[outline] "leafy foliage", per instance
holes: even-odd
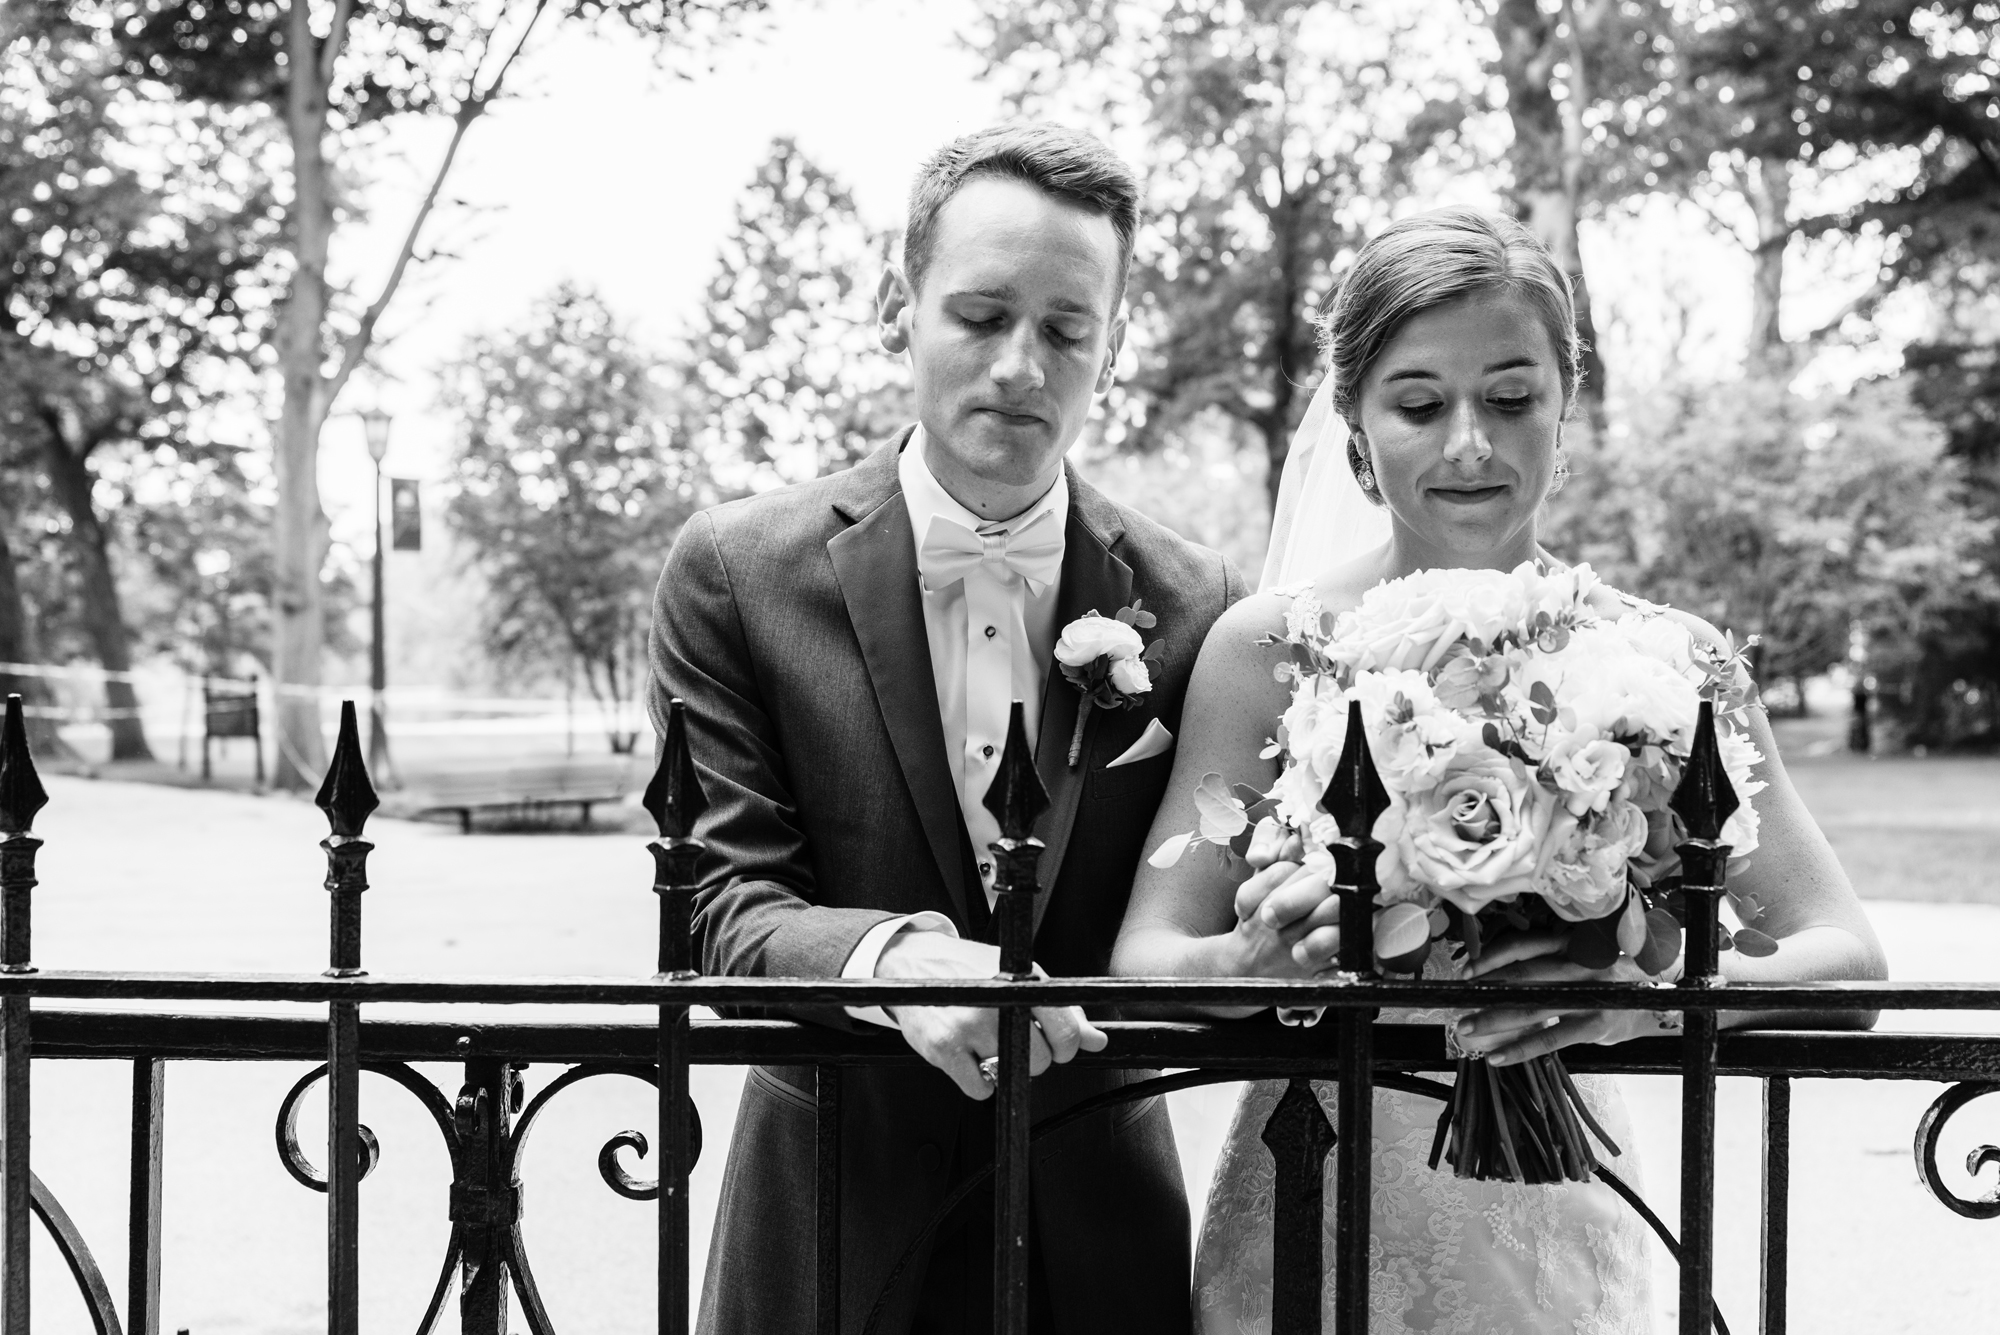
[[[873,284],[889,261],[894,239],[865,225],[847,188],[808,159],[790,138],[779,138],[737,205],[734,225],[724,241],[691,345],[689,379],[703,453],[720,475],[751,486],[776,485],[846,468],[913,416],[906,375],[878,345]]]
[[[1966,470],[1943,453],[1942,433],[1912,407],[1901,385],[1873,384],[1822,402],[1804,401],[1768,381],[1751,381],[1720,391],[1703,388],[1662,396],[1658,417],[1578,462],[1578,478],[1552,508],[1551,547],[1564,555],[1592,561],[1607,581],[1704,617],[1721,628],[1761,636],[1760,676],[1803,679],[1847,660],[1855,627],[1875,647],[1918,644],[1954,606],[1992,586],[1981,561],[1994,527],[1967,504]]]
[[[1289,0],[1250,0],[1222,6],[1179,0],[1114,5],[1100,0],[1010,0],[992,7],[975,44],[1023,111],[1114,127],[1112,140],[1139,164],[1147,202],[1129,295],[1137,370],[1111,397],[1109,440],[1153,448],[1203,410],[1216,407],[1249,431],[1269,461],[1269,493],[1274,503],[1279,471],[1318,368],[1315,315],[1353,251],[1408,200],[1438,192],[1467,160],[1468,120],[1480,114],[1478,62],[1456,5],[1336,6]]]
[[[538,666],[577,664],[595,698],[614,707],[636,699],[646,677],[644,650],[650,591],[673,536],[705,497],[703,474],[674,409],[674,386],[658,360],[633,343],[599,297],[567,284],[538,304],[526,330],[510,336],[475,339],[447,376],[444,403],[465,425],[455,453],[448,522],[469,545],[490,589],[485,619],[487,647],[501,659]],[[613,750],[630,750],[633,736],[613,736]]]
[[[47,479],[44,532],[60,533],[79,648],[115,672],[132,665],[132,635],[114,567],[117,534],[100,488],[106,477],[152,451],[189,458],[212,452],[198,425],[232,364],[258,341],[260,303],[254,294],[277,227],[268,180],[236,159],[227,134],[161,99],[120,99],[105,78],[114,58],[97,32],[61,26],[45,36],[16,43],[0,76],[0,322],[0,468],[39,470]],[[110,684],[114,759],[148,755],[128,685]]]

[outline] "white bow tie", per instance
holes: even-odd
[[[981,534],[944,515],[932,517],[918,555],[919,570],[927,589],[934,592],[962,579],[983,562],[996,562],[1033,585],[1047,587],[1059,577],[1064,551],[1064,535],[1052,510],[1045,510],[1017,530]]]

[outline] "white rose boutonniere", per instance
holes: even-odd
[[[1091,707],[1118,709],[1134,707],[1151,688],[1151,670],[1159,666],[1164,651],[1161,641],[1145,644],[1138,631],[1155,628],[1158,618],[1143,609],[1143,599],[1135,599],[1133,605],[1108,618],[1093,610],[1064,627],[1054,651],[1064,677],[1083,694],[1067,758],[1070,768],[1078,764],[1084,729]]]

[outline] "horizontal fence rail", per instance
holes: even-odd
[[[1972,1195],[2000,1148],[1983,1144],[1966,1158],[1964,1180],[1939,1164],[1938,1144],[1954,1116],[2000,1086],[2000,1034],[1892,1034],[1808,1029],[1717,1032],[1720,1015],[1738,1010],[1840,1018],[1877,1010],[2000,1010],[2000,984],[1723,984],[1707,950],[1693,944],[1679,984],[1406,982],[1374,978],[1365,932],[1343,942],[1342,974],[1324,982],[1032,977],[1028,947],[1039,845],[1031,834],[1039,788],[1022,737],[1012,736],[990,804],[1000,824],[1002,976],[993,980],[901,982],[705,977],[695,974],[690,932],[702,797],[677,701],[646,806],[657,822],[658,970],[647,979],[385,977],[362,971],[361,908],[371,847],[362,832],[374,804],[350,704],[318,803],[328,816],[329,968],[321,974],[38,971],[30,960],[35,817],[44,802],[14,699],[0,741],[0,1335],[29,1331],[28,1234],[34,1219],[55,1239],[101,1335],[158,1334],[167,1062],[288,1061],[307,1066],[276,1110],[274,1147],[295,1181],[327,1196],[327,1330],[345,1335],[359,1327],[359,1194],[381,1151],[361,1116],[361,1090],[387,1079],[429,1112],[450,1157],[449,1235],[434,1292],[413,1328],[436,1331],[455,1292],[461,1332],[506,1335],[514,1301],[531,1335],[553,1333],[521,1233],[523,1148],[544,1107],[576,1084],[607,1075],[651,1084],[659,1094],[655,1125],[610,1136],[597,1155],[602,1181],[621,1198],[658,1201],[658,1329],[688,1330],[688,1174],[703,1152],[703,1130],[689,1095],[689,1069],[710,1063],[814,1066],[816,1184],[800,1193],[820,1258],[840,1256],[842,1072],[921,1062],[893,1031],[856,1034],[785,1019],[699,1018],[692,1008],[795,1014],[844,1006],[947,1004],[1002,1010],[994,1164],[956,1187],[905,1257],[990,1175],[994,1184],[996,1335],[1027,1331],[1029,1153],[1036,1140],[1112,1104],[1229,1079],[1288,1081],[1262,1136],[1278,1164],[1272,1335],[1367,1331],[1371,1091],[1382,1087],[1442,1100],[1457,1059],[1439,1026],[1377,1022],[1384,1008],[1532,1004],[1680,1011],[1682,1035],[1564,1051],[1573,1071],[1681,1076],[1683,1198],[1678,1236],[1608,1169],[1598,1173],[1654,1230],[1680,1266],[1682,1335],[1729,1329],[1712,1304],[1715,1081],[1737,1075],[1763,1081],[1761,1296],[1755,1327],[1769,1335],[1785,1331],[1792,1090],[1797,1079],[1906,1079],[1946,1083],[1914,1131],[1919,1179],[1943,1206],[1970,1219],[2000,1219],[2000,1189]],[[130,1260],[122,1314],[84,1236],[30,1170],[32,1058],[131,1061]],[[1075,1004],[1135,1011],[1223,1005],[1331,1010],[1330,1022],[1306,1029],[1260,1023],[1102,1022],[1109,1045],[1075,1064],[1146,1071],[1150,1076],[1033,1123],[1028,1103],[1027,1007]],[[1676,803],[1692,836],[1682,847],[1691,875],[1689,941],[1710,941],[1726,848],[1714,842],[1728,804],[1697,783]],[[362,1008],[384,1003],[635,1007],[632,1020],[367,1019]],[[887,1293],[849,1293],[837,1263],[816,1266],[812,1285],[821,1335],[875,1330]],[[1344,828],[1371,829],[1377,794],[1363,741],[1350,747],[1323,804]],[[1371,841],[1355,838],[1337,850],[1344,920],[1366,923],[1373,900]],[[61,1008],[64,1002],[297,1003],[322,1012],[292,1016]],[[323,1080],[328,1090],[327,1142],[309,1151],[296,1132],[300,1100]],[[464,1073],[456,1091],[436,1086],[413,1063],[453,1063]],[[1310,1081],[1339,1083],[1339,1126],[1327,1123]],[[1321,1274],[1329,1184],[1334,1225],[1333,1274]]]

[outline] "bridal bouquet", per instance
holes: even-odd
[[[1669,806],[1689,754],[1702,699],[1713,701],[1720,759],[1741,802],[1721,834],[1739,858],[1758,844],[1752,767],[1762,758],[1740,725],[1754,690],[1736,652],[1704,644],[1660,610],[1609,596],[1587,565],[1555,570],[1531,561],[1511,570],[1426,570],[1376,587],[1330,625],[1311,597],[1295,600],[1283,639],[1292,657],[1277,670],[1293,694],[1265,756],[1281,759],[1280,779],[1264,794],[1209,774],[1195,795],[1202,826],[1163,845],[1153,862],[1169,866],[1193,844],[1207,843],[1240,860],[1259,822],[1276,821],[1294,859],[1332,875],[1330,847],[1343,834],[1319,804],[1343,749],[1350,700],[1360,700],[1364,734],[1391,804],[1371,832],[1380,845],[1375,950],[1387,970],[1420,974],[1438,938],[1466,963],[1509,933],[1560,929],[1572,962],[1601,969],[1626,956],[1644,973],[1664,979],[1680,956],[1679,822]],[[1532,1182],[1589,1179],[1595,1163],[1581,1132],[1585,1123],[1606,1143],[1556,1054],[1502,1067],[1463,1055],[1432,1159],[1443,1153],[1459,1176]],[[1747,929],[1718,944],[1760,954],[1775,948],[1766,936]]]

